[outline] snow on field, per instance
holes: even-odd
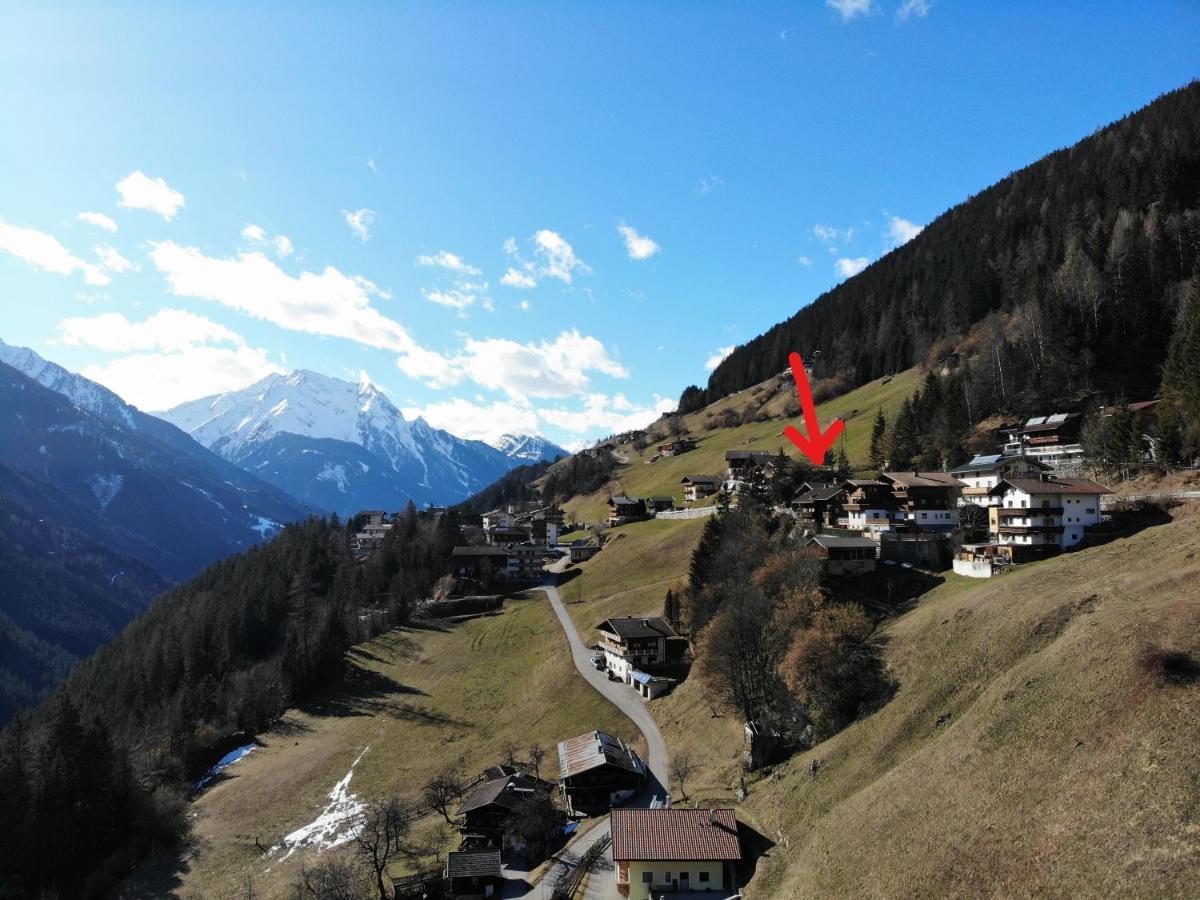
[[[365,809],[365,803],[348,790],[355,767],[369,749],[369,744],[360,753],[345,776],[329,791],[327,804],[312,822],[284,837],[282,841],[270,848],[266,855],[273,856],[278,850],[287,849],[281,859],[288,859],[296,850],[306,847],[313,847],[319,852],[347,843],[354,838],[360,827],[360,817]]]
[[[124,480],[122,475],[117,473],[106,475],[97,472],[88,481],[88,485],[102,508],[106,508],[119,493],[122,489]]]
[[[258,532],[262,538],[266,539],[270,535],[272,535],[280,529],[280,524],[269,518],[256,515],[257,523],[251,526],[251,529]]]
[[[345,492],[348,480],[344,467],[340,464],[335,465],[327,462],[320,473],[316,476],[317,480],[326,481],[333,481],[337,486],[339,491]]]
[[[254,750],[257,746],[254,742],[241,746],[231,751],[224,756],[213,766],[208,771],[195,785],[195,790],[200,790],[221,772]]]

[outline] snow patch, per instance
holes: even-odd
[[[123,487],[124,480],[122,475],[117,473],[106,475],[97,473],[86,482],[102,508],[106,508],[119,493]]]
[[[336,465],[327,462],[321,472],[317,474],[316,479],[323,481],[331,481],[335,482],[340,492],[345,493],[349,481],[344,466],[340,464]]]
[[[328,795],[328,801],[318,816],[310,823],[284,837],[282,841],[268,849],[266,856],[272,856],[279,851],[287,849],[281,859],[286,859],[303,847],[314,847],[318,853],[346,843],[354,839],[361,827],[361,817],[367,805],[348,789],[355,767],[369,749],[369,744],[360,753],[345,776],[335,785]]]
[[[254,742],[239,747],[229,752],[214,764],[194,786],[197,792],[210,782],[224,770],[251,752],[258,746]]]
[[[268,537],[277,533],[281,526],[276,522],[269,518],[261,516],[256,516],[257,523],[251,526],[251,530],[257,531],[264,540]]]

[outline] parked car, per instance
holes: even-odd
[[[609,668],[606,672],[607,679],[611,681],[615,681],[620,680],[618,676]]]
[[[606,667],[606,663],[604,657],[600,655],[593,655],[591,658],[592,665],[598,670],[604,670]]]

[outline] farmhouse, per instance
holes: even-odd
[[[1083,418],[1077,413],[1057,413],[1031,418],[1021,425],[1009,426],[1000,429],[1005,436],[1002,452],[1008,456],[1024,454],[1050,466],[1055,473],[1068,475],[1080,471],[1083,461],[1083,450],[1078,438]]]
[[[880,532],[890,530],[894,523],[894,517],[899,518],[896,500],[888,483],[876,480],[850,480],[844,483],[846,497],[842,505],[845,515],[837,518],[838,526],[876,535]]]
[[[694,441],[688,438],[682,438],[665,444],[658,445],[657,451],[660,456],[668,457],[675,456],[694,450],[696,445]]]
[[[598,731],[594,731],[558,743],[559,768],[562,791],[569,811],[606,809],[622,802],[641,790],[646,780],[646,765],[626,743],[618,738]]]
[[[501,547],[489,546],[455,546],[451,553],[452,573],[458,576],[486,580],[491,577],[505,577],[508,569],[508,551]]]
[[[515,516],[511,511],[507,510],[494,509],[483,514],[482,519],[483,528],[487,531],[499,528],[512,528],[515,524]]]
[[[1025,454],[1011,456],[995,455],[979,455],[948,473],[965,484],[958,502],[959,506],[974,504],[982,506],[994,505],[997,498],[989,494],[990,489],[1006,476],[1037,478],[1041,472],[1051,470],[1049,465]]]
[[[616,527],[631,522],[644,520],[650,517],[647,511],[644,501],[623,495],[619,495],[608,498],[609,514],[607,522],[609,527]]]
[[[449,896],[458,900],[484,900],[488,898],[499,898],[503,893],[504,879],[499,850],[477,850],[473,851],[452,851],[447,854],[445,873],[449,888]]]
[[[742,859],[736,816],[731,809],[652,808],[648,809],[614,809],[611,814],[612,852],[616,868],[617,891],[630,900],[652,900],[663,895],[723,891],[726,896],[736,892],[735,864]]]
[[[893,495],[895,511],[892,518],[906,524],[914,530],[930,531],[950,533],[959,525],[958,500],[964,484],[945,472],[914,472],[884,472],[879,479],[889,485]]]
[[[796,512],[800,527],[816,532],[822,528],[835,526],[840,515],[847,495],[843,484],[811,482],[802,486],[802,491],[794,497],[791,505]]]
[[[1082,542],[1087,528],[1100,523],[1100,497],[1113,491],[1088,478],[1061,478],[1043,472],[1039,478],[1005,478],[988,492],[998,500],[989,510],[989,528],[998,544],[1014,546],[1028,551],[1034,548],[1055,551],[1077,546]],[[1037,553],[1013,554],[1033,557]]]
[[[716,493],[720,488],[723,479],[719,476],[697,475],[689,475],[680,480],[683,487],[683,499],[688,502],[695,502]]]
[[[819,554],[823,561],[823,568],[826,574],[835,576],[867,574],[875,570],[878,546],[874,540],[864,537],[846,537],[817,534],[807,540],[804,546],[809,547]]]
[[[522,528],[513,526],[498,526],[485,532],[485,538],[488,543],[496,545],[503,545],[511,543],[521,543],[527,541],[530,537],[530,532]]]
[[[667,661],[667,640],[677,636],[674,630],[662,617],[619,617],[607,619],[597,626],[601,636],[600,645],[605,657],[607,668],[627,683],[632,683],[633,670],[661,665]]]
[[[507,767],[500,767],[498,771],[486,773],[496,776],[478,785],[464,800],[458,811],[463,820],[460,829],[464,842],[481,843],[502,849],[509,849],[509,842],[505,833],[508,820],[523,800],[542,794],[548,795],[554,788],[553,784],[537,778],[527,772],[511,770]]]
[[[570,545],[569,550],[570,562],[575,563],[583,562],[592,558],[601,548],[598,542],[593,539],[578,539]]]
[[[769,478],[770,471],[773,467],[774,455],[767,451],[745,450],[726,450],[726,457],[727,468],[726,479],[728,483],[739,484],[745,481],[753,472],[760,471]]]
[[[663,511],[672,511],[675,507],[674,498],[670,496],[652,496],[644,498],[644,503],[648,513],[652,514]]]

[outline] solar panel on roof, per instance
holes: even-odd
[[[1045,417],[1035,417],[1027,420],[1025,427],[1029,427],[1041,424],[1045,421]]]
[[[1047,424],[1054,423],[1059,423],[1065,421],[1067,418],[1067,414],[1054,414],[1046,418]]]

